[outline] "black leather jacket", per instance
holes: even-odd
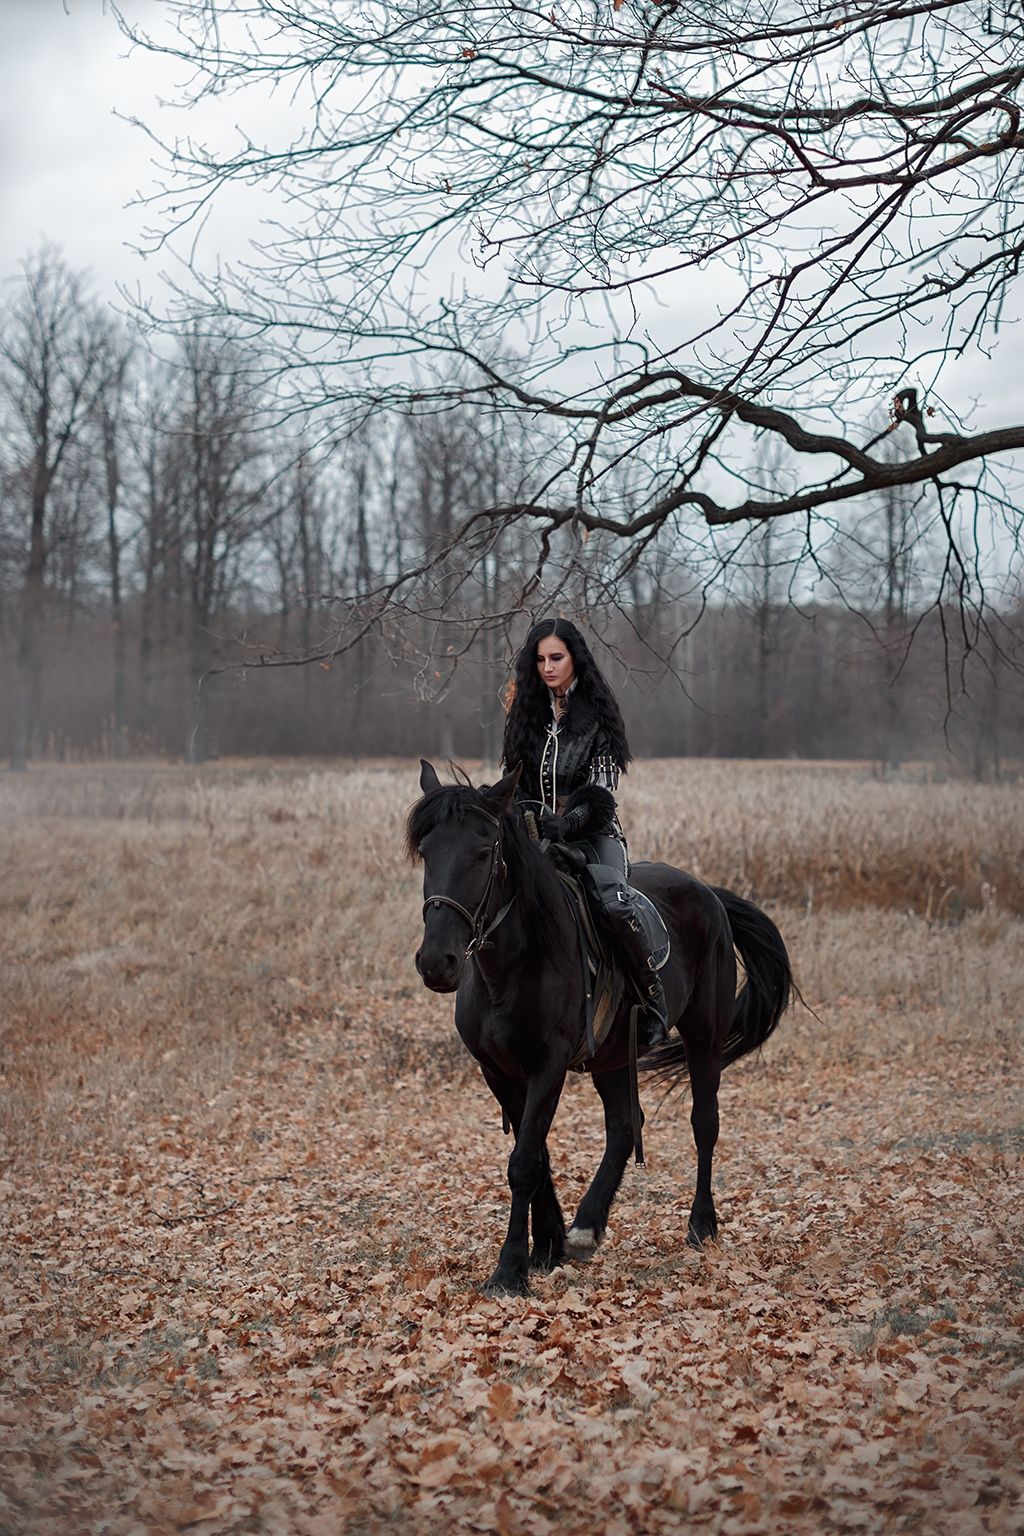
[[[597,714],[582,700],[574,701],[570,693],[568,706],[557,723],[553,717],[546,734],[537,741],[524,766],[518,792],[519,798],[533,806],[563,814],[576,812],[577,836],[607,835],[623,839],[617,817],[607,818],[607,798],[587,795],[594,785],[614,795],[618,784],[620,766],[612,752],[610,739]],[[578,813],[587,810],[585,819]]]

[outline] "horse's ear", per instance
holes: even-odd
[[[426,794],[441,787],[439,778],[431,763],[424,759],[421,759],[420,787],[422,792]]]
[[[486,790],[485,797],[495,808],[498,815],[504,814],[510,807],[522,773],[522,761],[514,769],[498,782]]]

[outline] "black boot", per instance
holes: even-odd
[[[642,1056],[669,1043],[670,1037],[668,1027],[666,998],[659,973],[653,966],[651,957],[648,956],[641,980],[641,987],[646,996],[646,1001],[637,1021],[637,1054]]]
[[[644,1055],[669,1042],[666,999],[660,977],[652,962],[648,936],[638,912],[633,892],[617,872],[604,866],[588,865],[587,872],[591,888],[598,900],[603,917],[627,964],[627,968],[644,1000],[638,1019],[638,1055]]]

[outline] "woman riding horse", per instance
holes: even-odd
[[[619,878],[593,887],[602,895],[602,916],[630,965],[646,1002],[638,1023],[638,1042],[642,1053],[658,1047],[668,1040],[665,997],[633,892],[628,885],[629,865],[627,845],[617,816],[614,795],[632,757],[618,704],[578,627],[566,619],[543,619],[531,629],[517,655],[504,734],[503,761],[508,769],[524,766],[516,797],[537,814],[540,836],[579,848],[588,864],[610,867]]]

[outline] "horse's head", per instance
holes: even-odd
[[[467,959],[480,942],[488,921],[501,904],[499,897],[505,870],[502,852],[502,818],[510,808],[521,771],[518,767],[493,786],[476,788],[468,782],[442,785],[432,765],[421,759],[420,786],[424,794],[408,814],[408,845],[410,853],[424,862],[424,939],[414,961],[427,987],[440,993],[457,990]]]

